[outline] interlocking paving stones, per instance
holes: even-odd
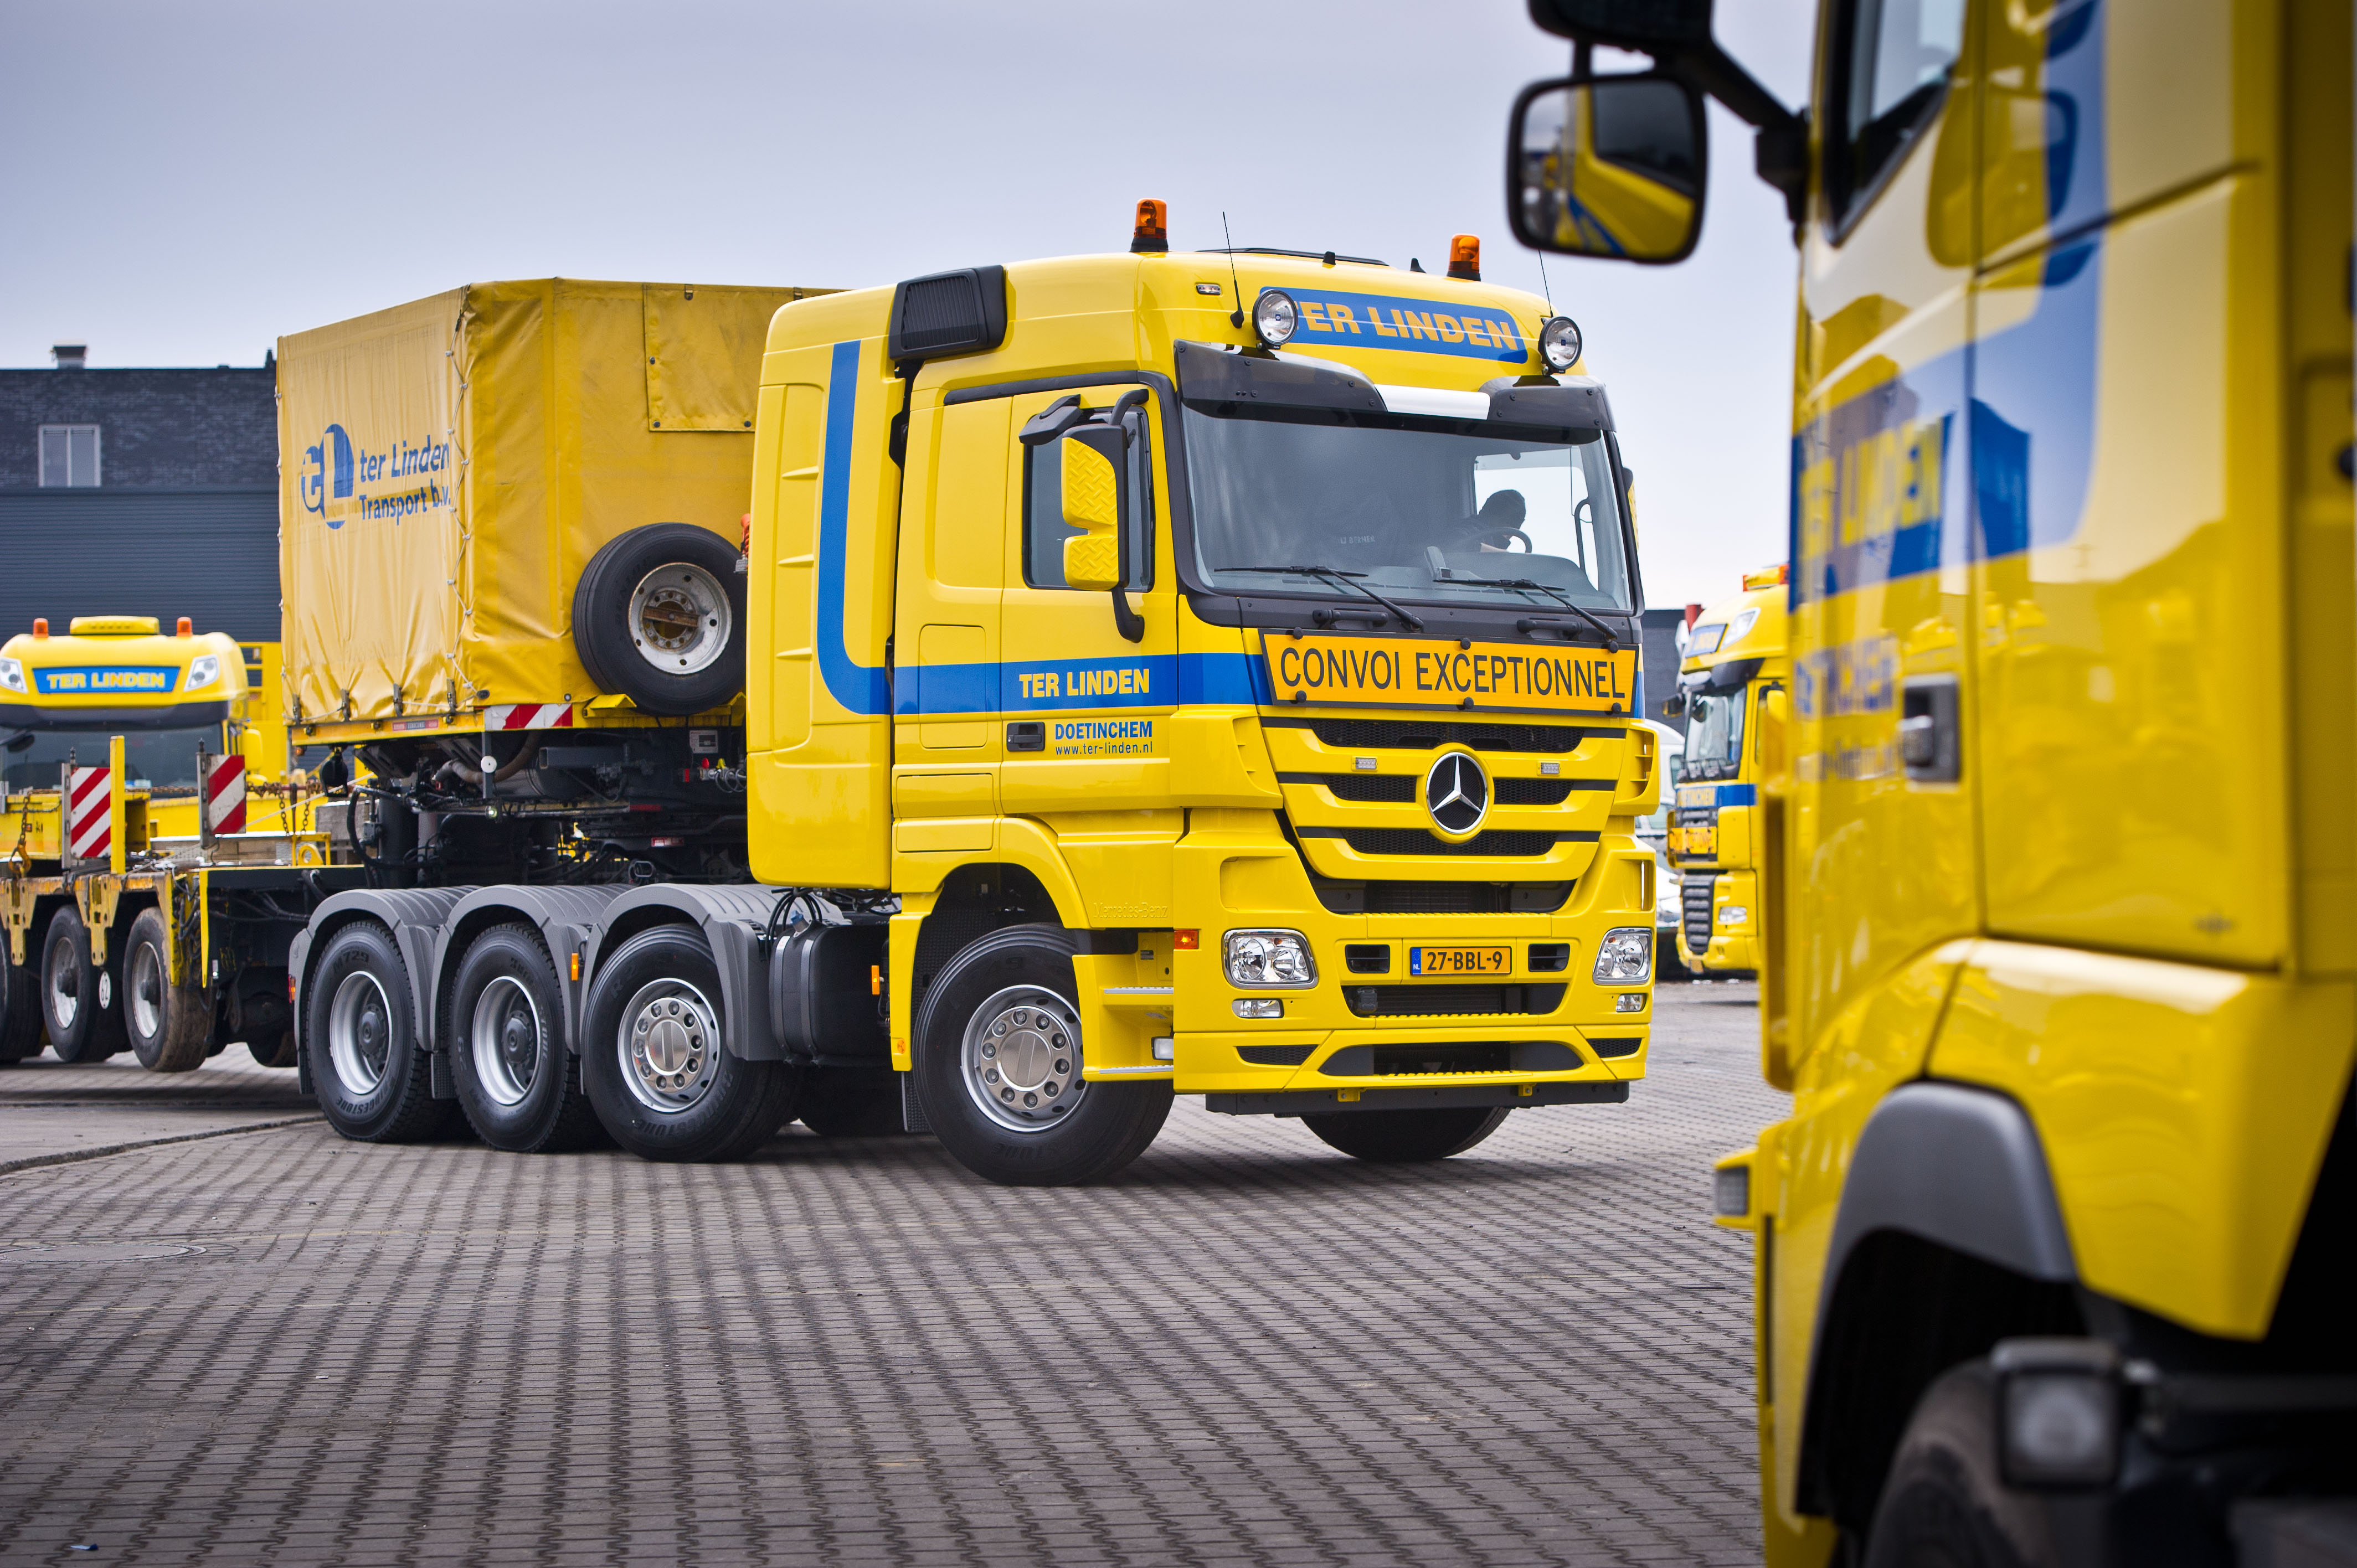
[[[964,1176],[930,1139],[823,1142],[795,1128],[741,1166],[656,1166],[609,1151],[526,1159],[460,1143],[410,1149],[345,1144],[317,1122],[178,1143],[0,1176],[0,1563],[1727,1563],[1756,1562],[1746,1239],[1707,1223],[1708,1162],[1781,1112],[1760,1079],[1749,986],[1663,986],[1652,1072],[1628,1105],[1520,1112],[1476,1152],[1437,1166],[1379,1169],[1332,1154],[1295,1122],[1216,1117],[1182,1100],[1155,1148],[1112,1187],[1049,1191],[996,1189]],[[228,1058],[184,1079],[105,1079],[202,1095]],[[0,1069],[0,1102],[27,1079]]]

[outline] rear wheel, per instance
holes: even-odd
[[[177,986],[169,981],[166,925],[160,911],[153,907],[141,910],[131,925],[124,961],[127,976],[124,1018],[129,1042],[142,1068],[157,1072],[182,1072],[200,1067],[210,1055],[217,1011],[211,991],[196,978],[197,964],[191,960],[188,977]]]
[[[1932,1383],[1917,1405],[1893,1458],[1863,1556],[1866,1568],[2057,1568],[2061,1563],[2095,1559],[2060,1549],[2051,1505],[2045,1496],[2007,1487],[2000,1477],[1996,1449],[1996,1377],[1986,1361],[1956,1368]]]
[[[917,1088],[934,1132],[963,1166],[995,1183],[1025,1186],[1074,1185],[1106,1179],[1129,1165],[1151,1144],[1168,1114],[1173,1094],[1168,1081],[1132,1084],[1086,1081],[1071,935],[1060,927],[1025,924],[980,937],[949,960],[927,991],[916,1022]]]
[[[120,944],[112,946],[106,966],[91,962],[87,929],[75,905],[62,905],[51,919],[45,940],[40,993],[43,1021],[53,1050],[60,1061],[86,1065],[102,1061],[124,1049],[127,1043],[120,995]]]
[[[504,925],[484,931],[470,944],[455,979],[448,1016],[452,1077],[465,1117],[485,1144],[501,1150],[530,1153],[577,1149],[596,1141],[598,1130],[595,1112],[582,1087],[578,1059],[566,1050],[560,1031],[564,1007],[556,972],[537,934],[522,925]]]
[[[1303,1116],[1302,1121],[1318,1139],[1340,1152],[1371,1163],[1420,1163],[1449,1157],[1479,1144],[1500,1126],[1510,1112],[1507,1107],[1381,1111]]]
[[[812,1069],[806,1072],[798,1108],[802,1122],[823,1137],[866,1137],[894,1135],[903,1131],[899,1076],[888,1068],[834,1068]]]
[[[38,966],[6,963],[5,951],[0,951],[0,1065],[10,1065],[34,1056],[41,1050],[43,1039]]]
[[[635,528],[608,542],[592,559],[578,581],[573,606],[573,639],[585,668],[603,689],[628,694],[638,707],[659,714],[689,715],[726,704],[745,686],[746,582],[738,552],[720,537],[691,523],[663,522]]]
[[[662,926],[632,936],[601,964],[590,993],[583,1035],[582,1074],[597,1119],[619,1145],[642,1158],[665,1161],[726,1161],[745,1158],[764,1144],[794,1113],[801,1072],[780,1061],[750,1061],[727,1051],[717,969],[703,934],[683,926]]]
[[[429,1055],[417,1028],[405,965],[389,930],[371,919],[339,928],[322,950],[307,990],[307,1018],[303,1035],[309,1080],[325,1116],[341,1135],[356,1141],[388,1143],[423,1141],[445,1130],[456,1106],[431,1098]]]

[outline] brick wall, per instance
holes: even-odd
[[[35,488],[38,482],[38,428],[46,424],[94,424],[102,426],[102,488],[275,487],[277,479],[274,368],[0,371],[0,490]]]

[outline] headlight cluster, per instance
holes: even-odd
[[[190,663],[188,682],[188,690],[200,690],[212,684],[220,678],[220,660],[218,655],[206,654],[196,657]]]
[[[1592,980],[1598,984],[1621,984],[1642,983],[1650,978],[1654,931],[1646,926],[1611,929],[1601,938]]]
[[[1229,982],[1239,986],[1299,988],[1316,984],[1317,973],[1307,939],[1300,932],[1286,929],[1244,929],[1227,932],[1222,945],[1225,968]]]
[[[27,693],[26,678],[21,661],[12,658],[0,658],[0,688],[22,694]]]

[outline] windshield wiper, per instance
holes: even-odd
[[[1426,624],[1422,620],[1358,580],[1367,575],[1310,565],[1275,566],[1249,565],[1215,568],[1221,572],[1297,575],[1329,580],[1362,594],[1394,615],[1408,631],[1421,631]]]
[[[1557,589],[1531,578],[1503,579],[1480,578],[1452,575],[1444,581],[1454,584],[1499,587],[1544,593],[1554,598],[1591,625],[1603,636],[1608,652],[1618,652],[1618,634],[1608,625]]]

